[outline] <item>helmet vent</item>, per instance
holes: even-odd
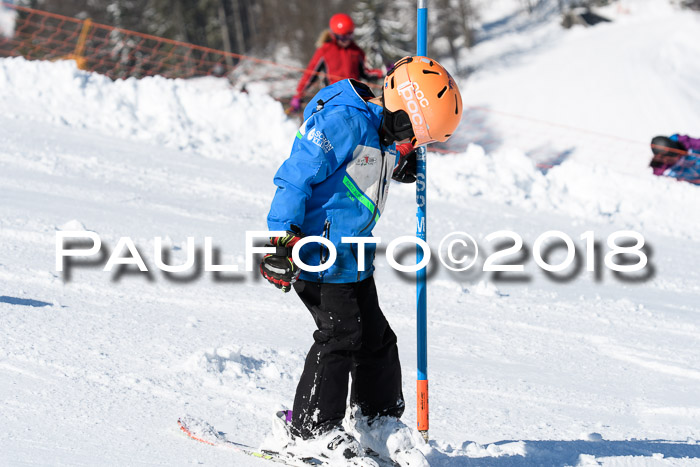
[[[455,95],[455,114],[459,114],[459,104],[456,93]]]
[[[442,97],[446,91],[447,90],[447,86],[444,86],[442,90],[437,94],[438,98],[442,98]]]
[[[433,74],[440,75],[440,73],[436,71],[425,69],[422,70],[423,74]]]
[[[396,77],[392,76],[391,81],[391,89],[394,89],[395,85],[395,78]]]

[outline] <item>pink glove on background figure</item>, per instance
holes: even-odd
[[[295,111],[299,111],[301,107],[301,100],[300,98],[295,96],[291,99],[290,104],[291,109]]]

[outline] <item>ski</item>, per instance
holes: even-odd
[[[178,425],[181,431],[191,439],[201,443],[216,447],[227,449],[253,457],[270,461],[279,464],[299,467],[316,466],[336,466],[339,464],[330,459],[310,456],[296,456],[290,453],[284,453],[273,451],[257,449],[251,446],[228,439],[224,433],[220,432],[206,422],[196,418],[186,416],[178,419]],[[370,448],[365,448],[365,457],[352,458],[344,461],[345,465],[349,467],[401,467],[402,464],[382,456]]]
[[[312,457],[296,457],[276,452],[259,450],[247,445],[230,440],[222,433],[215,430],[208,423],[205,430],[195,429],[192,424],[202,424],[188,417],[183,417],[178,420],[179,429],[183,432],[190,438],[196,441],[213,446],[227,448],[239,453],[280,464],[292,466],[306,466],[311,465],[326,466],[330,464],[322,460]]]

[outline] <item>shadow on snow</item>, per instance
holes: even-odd
[[[574,440],[568,441],[524,441],[527,455],[504,455],[497,457],[469,457],[465,455],[453,455],[435,450],[427,457],[432,467],[482,466],[544,466],[559,467],[578,464],[580,455],[591,455],[597,458],[610,457],[636,456],[649,457],[660,454],[665,458],[700,458],[700,444],[690,444],[685,442],[661,440],[638,440],[637,439],[618,441],[603,440],[597,441]],[[513,441],[501,441],[493,444],[497,446],[515,442]],[[465,449],[471,443],[466,442],[462,445]]]
[[[51,303],[30,299],[26,299],[14,297],[6,296],[0,296],[0,303],[7,303],[13,305],[27,306],[34,307],[41,307],[52,306]]]

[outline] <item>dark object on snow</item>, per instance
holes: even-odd
[[[0,296],[0,303],[7,303],[13,305],[27,306],[34,307],[41,307],[52,306],[52,304],[50,303],[32,299],[26,299],[8,296]]]
[[[590,26],[594,26],[603,22],[611,22],[611,20],[599,15],[588,9],[581,9],[577,8],[565,13],[562,20],[562,26],[567,29],[568,29],[575,25]]]
[[[651,148],[654,155],[649,165],[653,168],[656,175],[660,175],[668,168],[676,163],[680,157],[686,154],[686,150],[684,146],[678,142],[671,139],[665,136],[656,136],[651,141]]]
[[[651,147],[652,151],[655,156],[673,156],[678,157],[685,154],[687,151],[685,147],[681,143],[666,136],[656,136],[651,141]]]

